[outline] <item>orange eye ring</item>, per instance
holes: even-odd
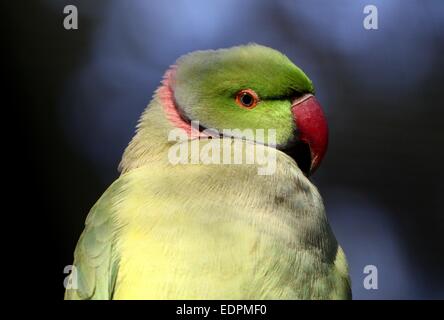
[[[256,107],[259,102],[259,98],[255,91],[251,89],[245,89],[240,91],[236,94],[236,98],[235,100],[236,102],[240,107],[248,109],[252,109]]]

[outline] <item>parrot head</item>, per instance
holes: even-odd
[[[240,130],[251,129],[253,133],[262,128],[266,134],[253,136],[256,143],[267,144],[267,130],[274,129],[276,148],[284,152],[295,160],[302,171],[308,176],[318,168],[327,148],[328,140],[328,128],[322,109],[314,95],[314,90],[311,80],[283,54],[273,49],[255,44],[250,44],[226,49],[193,52],[180,58],[175,65],[167,72],[164,82],[171,92],[170,96],[163,95],[169,107],[169,119],[177,126],[185,128],[192,121],[199,121],[200,131],[211,128],[218,131],[240,129]]]

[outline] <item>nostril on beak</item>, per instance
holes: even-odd
[[[294,99],[292,102],[291,108],[293,109],[293,108],[302,103],[308,99],[315,96],[312,94],[305,94],[301,96]]]

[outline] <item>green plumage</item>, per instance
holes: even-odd
[[[185,114],[191,119],[198,119],[202,125],[208,128],[225,129],[262,129],[275,128],[277,132],[277,144],[283,144],[294,129],[290,108],[291,100],[296,93],[314,93],[314,88],[308,77],[285,56],[276,50],[257,45],[249,45],[214,51],[197,51],[185,56],[178,60],[178,68],[174,87],[175,97]],[[240,88],[251,88],[261,95],[261,104],[252,112],[238,108],[233,99]]]
[[[78,290],[66,290],[65,298],[70,299],[345,299],[351,297],[350,284],[345,257],[336,240],[328,223],[321,198],[316,188],[303,174],[293,159],[277,149],[276,172],[272,175],[258,175],[258,163],[236,165],[198,164],[174,165],[168,161],[168,151],[174,142],[167,141],[168,132],[175,127],[166,119],[160,96],[157,92],[140,121],[137,133],[125,152],[121,165],[122,175],[109,188],[91,210],[76,249],[74,263],[77,268]],[[225,50],[193,53],[179,60],[174,86],[175,98],[191,119],[198,119],[213,128],[280,128],[280,142],[290,139],[295,128],[288,110],[293,91],[314,92],[310,80],[283,55],[271,49],[253,45]],[[236,108],[232,101],[235,92],[246,87],[253,88],[261,95],[261,104],[253,112]],[[241,140],[231,140],[233,152],[252,153],[255,143]],[[204,146],[212,140],[200,139],[199,143]]]

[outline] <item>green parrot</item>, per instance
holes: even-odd
[[[255,43],[224,49],[192,52],[180,58],[166,73],[162,82],[140,119],[136,133],[126,149],[119,167],[121,175],[105,192],[90,211],[74,253],[74,267],[70,280],[73,285],[65,290],[65,299],[350,299],[351,291],[346,258],[329,225],[320,194],[308,178],[320,164],[328,145],[328,128],[321,108],[315,97],[311,80],[283,54],[273,49]],[[259,156],[249,162],[227,163],[221,160],[230,160],[237,155],[254,156],[259,149],[275,157],[274,168],[267,174],[259,174],[264,162]],[[217,161],[192,161],[195,149],[200,150],[207,148]],[[190,151],[177,161],[171,158],[178,151]],[[186,134],[180,140],[170,137],[178,130]],[[227,155],[227,148],[215,148],[215,143],[230,147]]]

